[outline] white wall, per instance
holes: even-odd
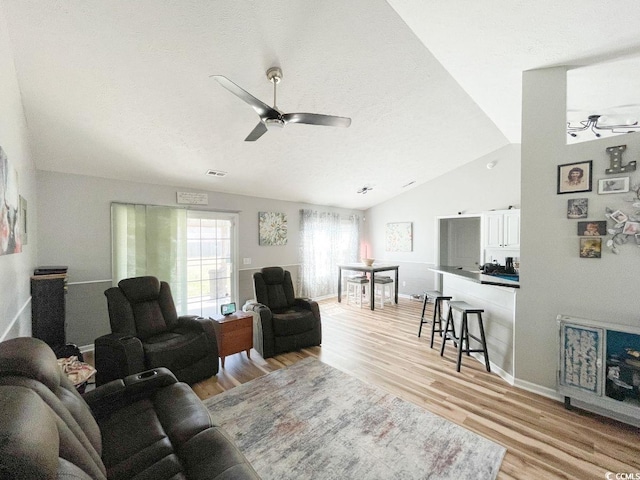
[[[110,332],[104,290],[111,286],[111,253],[110,206],[112,201],[160,205],[176,205],[176,191],[191,191],[178,187],[119,181],[87,176],[38,171],[37,180],[39,195],[38,218],[40,245],[38,257],[39,265],[68,265],[69,292],[67,299],[67,336],[69,341],[82,346],[91,344],[96,337]],[[206,192],[209,198],[208,210],[239,211],[239,306],[253,296],[252,273],[258,269],[271,265],[291,266],[294,276],[299,260],[299,212],[302,208],[362,215],[361,211],[349,210],[216,192]],[[284,246],[258,246],[258,215],[258,211],[270,211],[287,213],[288,243]],[[251,258],[251,265],[242,265],[242,258]]]
[[[381,262],[391,262],[400,264],[399,277],[401,294],[421,293],[425,290],[434,288],[434,274],[427,269],[438,262],[435,249],[436,241],[436,217],[449,215],[478,213],[487,210],[508,208],[510,205],[516,207],[520,206],[520,145],[509,145],[425,184],[419,186],[391,200],[376,206],[366,211],[365,234],[373,249],[372,257]],[[385,252],[386,223],[413,222],[413,252]],[[486,165],[493,160],[498,161],[494,169],[487,169]]]
[[[0,256],[0,340],[20,336],[27,336],[31,334],[30,277],[34,267],[37,249],[36,225],[34,220],[36,206],[35,175],[28,144],[28,136],[18,84],[3,10],[0,5],[0,143],[8,158],[10,167],[18,171],[18,186],[20,195],[26,199],[28,204],[28,244],[24,246],[22,253]]]
[[[627,325],[638,325],[640,321],[640,302],[638,273],[640,269],[640,249],[634,245],[623,246],[619,255],[614,255],[604,248],[601,259],[580,259],[578,251],[577,220],[568,220],[566,214],[568,198],[585,198],[589,200],[589,219],[604,220],[605,206],[620,208],[631,213],[636,209],[623,199],[630,194],[600,195],[596,193],[598,179],[606,177],[605,170],[609,165],[609,158],[605,151],[606,147],[624,144],[628,146],[623,158],[625,162],[640,158],[640,134],[630,134],[566,146],[565,120],[566,76],[564,67],[525,72],[523,78],[521,263],[521,287],[517,301],[515,348],[515,370],[517,379],[555,390],[558,347],[556,320],[558,313]],[[593,160],[594,174],[594,191],[587,193],[557,195],[557,165]],[[640,182],[640,171],[631,173],[631,184]]]

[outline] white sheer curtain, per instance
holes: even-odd
[[[300,295],[315,298],[337,293],[337,265],[343,263],[358,262],[360,235],[360,218],[356,215],[345,217],[336,213],[300,210],[300,259],[301,265],[297,291]]]
[[[115,286],[121,279],[138,276],[151,275],[169,283],[178,313],[186,312],[187,306],[187,267],[186,262],[187,244],[186,240],[187,214],[186,209],[156,206],[112,203],[111,208],[112,234],[112,279]]]

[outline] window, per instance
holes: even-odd
[[[360,235],[360,218],[356,215],[345,217],[335,213],[300,210],[301,246],[301,270],[298,289],[301,295],[313,298],[335,294],[337,290],[337,264],[353,262],[358,261],[358,255]]]
[[[177,310],[180,315],[186,314],[208,316],[219,313],[221,304],[232,302],[237,298],[236,243],[237,214],[183,209],[182,208],[112,203],[112,277],[115,284],[122,279],[136,276],[151,275],[169,283]]]

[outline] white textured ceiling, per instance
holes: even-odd
[[[636,0],[561,2],[547,0],[532,2],[506,0],[427,2],[423,0],[224,1],[114,0],[0,0],[10,35],[36,166],[41,169],[344,207],[364,209],[404,192],[403,186],[415,180],[411,188],[519,140],[521,71],[545,66],[588,63],[640,51],[640,6]],[[214,74],[224,75],[266,103],[272,104],[272,88],[264,73],[273,65],[282,67],[284,77],[278,88],[278,107],[287,112],[312,112],[352,117],[349,129],[289,124],[282,132],[268,132],[256,142],[243,142],[259,119],[253,110],[209,77]],[[204,176],[208,168],[229,172],[223,179]],[[367,195],[358,195],[355,191],[366,185],[374,187]]]

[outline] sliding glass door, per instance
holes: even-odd
[[[183,208],[112,203],[112,276],[114,285],[123,278],[146,275],[156,276],[170,285],[178,313],[205,316],[219,313],[221,304],[236,301],[238,288],[236,263],[237,241],[237,214],[211,211],[189,210]]]
[[[187,211],[187,293],[188,313],[206,317],[220,312],[220,305],[234,301],[237,297],[237,270],[235,264],[236,240],[235,228],[236,222],[235,215],[213,212]]]

